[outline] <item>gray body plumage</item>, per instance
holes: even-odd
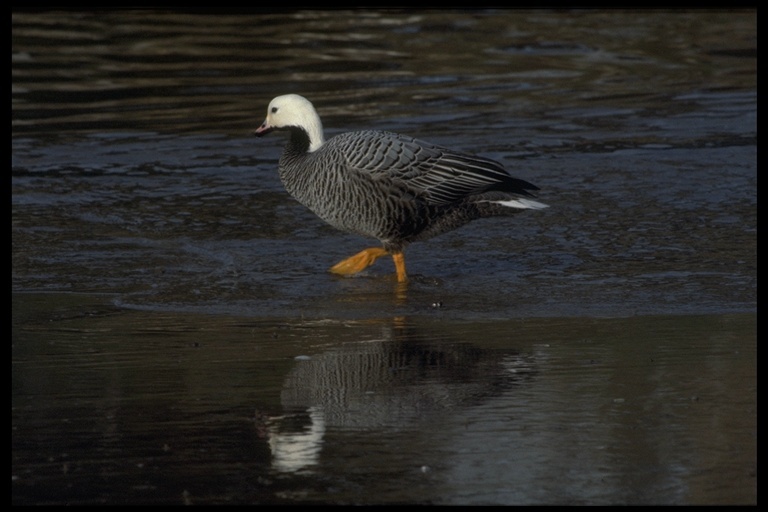
[[[442,147],[405,136],[383,131],[362,131],[345,133],[331,138],[315,151],[307,152],[306,135],[300,128],[292,128],[292,137],[280,160],[279,172],[282,183],[291,195],[329,224],[341,230],[379,239],[387,251],[399,251],[411,242],[432,237],[457,228],[476,218],[515,214],[525,207],[511,208],[497,202],[532,195],[529,191],[538,189],[534,185],[512,177],[496,162],[484,158],[458,153]],[[530,208],[541,204],[529,200]]]
[[[267,118],[254,134],[260,136],[275,130],[290,131],[290,137],[279,163],[280,179],[289,193],[325,221],[338,229],[378,239],[389,254],[399,254],[405,246],[414,241],[429,238],[459,227],[476,218],[516,214],[522,209],[539,209],[547,206],[529,198],[537,187],[523,180],[511,177],[498,162],[458,152],[406,136],[382,131],[359,131],[340,134],[325,142],[321,120],[311,103],[301,95],[289,94],[274,98],[268,108]]]

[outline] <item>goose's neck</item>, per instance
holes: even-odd
[[[322,122],[314,109],[309,109],[304,112],[296,126],[290,127],[291,135],[291,144],[297,148],[301,148],[303,152],[313,152],[320,148],[324,143],[324,136]]]
[[[293,126],[289,127],[290,137],[284,151],[281,161],[286,167],[288,167],[305,158],[321,147],[324,143],[322,127],[318,122],[314,129],[309,129],[299,126]]]
[[[306,130],[309,138],[309,152],[313,152],[320,148],[324,143],[324,137],[323,128],[319,117],[315,116],[314,122],[309,124]]]
[[[311,144],[311,140],[309,135],[305,129],[300,127],[292,127],[289,129],[290,133],[290,137],[285,149],[285,155],[300,156],[310,152]]]

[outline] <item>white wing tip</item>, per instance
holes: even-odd
[[[507,207],[522,209],[539,209],[548,208],[549,205],[536,201],[530,199],[522,198],[518,198],[502,201],[491,201],[504,206]]]

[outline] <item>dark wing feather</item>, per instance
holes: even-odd
[[[525,181],[511,177],[500,164],[492,160],[452,151],[446,148],[394,133],[375,131],[345,133],[330,140],[344,156],[349,169],[369,174],[376,180],[393,180],[435,205],[451,203],[468,196],[490,191],[498,191],[525,196],[533,196],[527,190],[538,190],[535,186]]]

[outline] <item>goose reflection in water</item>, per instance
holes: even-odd
[[[482,403],[492,397],[497,396],[530,379],[536,374],[532,356],[522,356],[512,349],[484,350],[470,343],[452,340],[422,332],[418,329],[404,326],[399,318],[394,327],[381,339],[341,344],[314,356],[297,358],[295,366],[285,380],[280,398],[285,414],[267,419],[266,430],[272,455],[272,468],[281,472],[293,472],[310,468],[318,463],[327,429],[348,429],[367,430],[411,427],[424,420]]]

